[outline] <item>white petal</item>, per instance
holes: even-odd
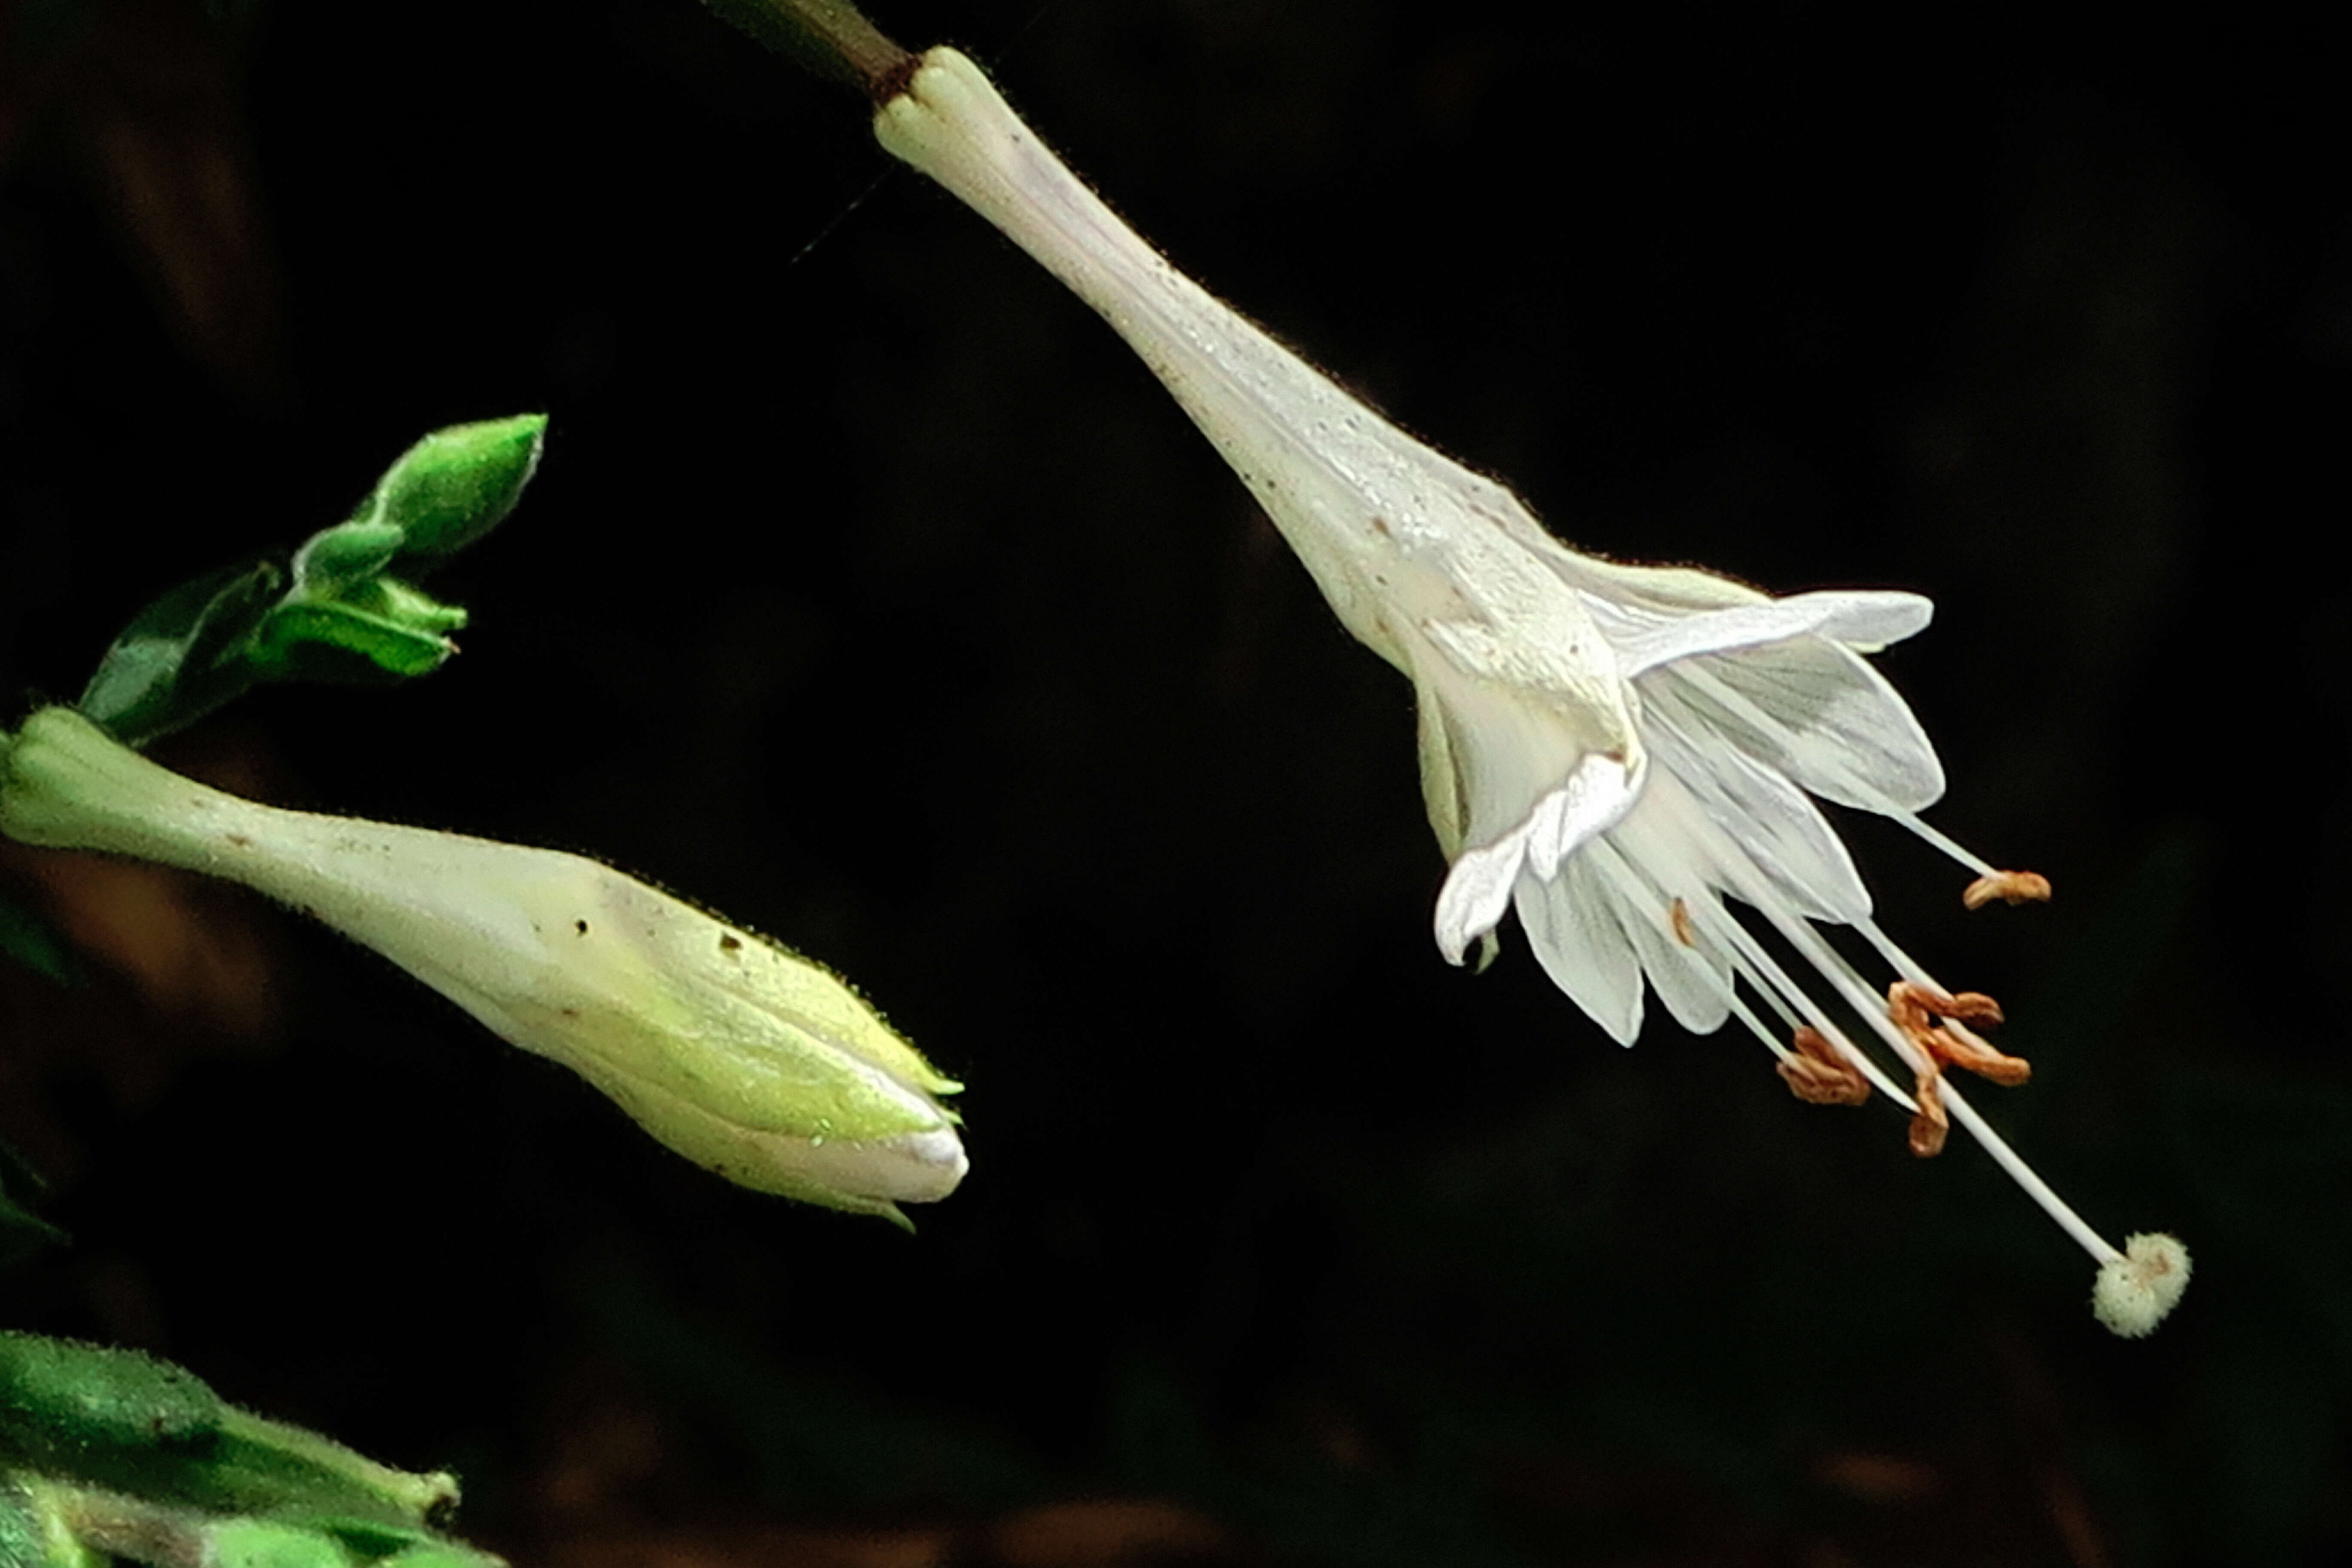
[[[1528,866],[1538,878],[1549,878],[1580,848],[1622,818],[1636,799],[1646,767],[1646,752],[1637,755],[1632,767],[1615,758],[1596,752],[1586,756],[1561,786],[1547,795],[1529,816]]]
[[[1556,879],[1547,881],[1523,872],[1517,882],[1517,907],[1536,957],[1555,984],[1621,1045],[1632,1046],[1639,1033],[1643,1011],[1642,967],[1606,884],[1584,857],[1566,864]]]
[[[1848,924],[1869,917],[1872,902],[1841,839],[1808,797],[1778,771],[1758,762],[1728,742],[1697,730],[1670,698],[1652,703],[1657,765],[1682,784],[1720,829],[1789,895],[1801,914]]]
[[[1492,931],[1509,904],[1512,887],[1524,869],[1547,879],[1579,849],[1622,818],[1638,797],[1647,762],[1638,756],[1633,768],[1616,759],[1597,752],[1586,755],[1561,784],[1540,797],[1525,819],[1488,845],[1471,847],[1457,857],[1439,896],[1434,922],[1437,942],[1449,962],[1459,964],[1470,942]]]
[[[1751,647],[1810,635],[1876,647],[1898,641],[1924,628],[1932,616],[1932,603],[1920,595],[1896,592],[1813,592],[1765,603],[1693,614],[1656,622],[1614,640],[1622,675],[1630,679],[1679,659]]]
[[[1675,616],[1769,602],[1769,596],[1755,588],[1718,574],[1689,567],[1628,564],[1581,554],[1553,540],[1531,521],[1512,531],[1545,558],[1547,564],[1580,594],[1652,614]]]
[[[1435,939],[1448,963],[1463,964],[1470,942],[1492,931],[1509,905],[1512,889],[1526,856],[1526,834],[1517,829],[1492,845],[1467,849],[1455,858],[1440,893],[1434,914]]]
[[[1669,871],[1667,880],[1643,877],[1626,860],[1614,836],[1587,853],[1618,893],[1625,927],[1650,984],[1676,1022],[1694,1034],[1713,1033],[1729,1016],[1732,982],[1729,959],[1701,939],[1688,946],[1675,933],[1671,907],[1676,898],[1685,905],[1686,920],[1701,902],[1715,908],[1715,901],[1694,873],[1685,879]]]
[[[1860,656],[1834,643],[1808,637],[1725,656],[1691,659],[1654,672],[1641,684],[1646,699],[1654,688],[1682,697],[1699,721],[1812,794],[1838,804],[1875,811],[1917,811],[1941,797],[1946,781],[1932,745],[1902,698]]]

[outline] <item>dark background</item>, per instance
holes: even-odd
[[[2196,1249],[2198,1284],[2153,1341],[2116,1342],[2087,1315],[2088,1262],[1969,1146],[1916,1163],[1895,1116],[1797,1105],[1737,1033],[1614,1047],[1546,983],[1513,932],[1484,978],[1446,968],[1427,931],[1443,866],[1419,807],[1406,686],[1343,635],[1238,485],[1112,335],[1022,255],[872,146],[861,104],[677,0],[424,0],[396,6],[47,0],[9,11],[0,111],[0,677],[17,709],[74,693],[117,626],[178,579],[334,521],[410,439],[447,421],[548,409],[548,458],[522,510],[435,585],[476,613],[453,667],[397,692],[265,691],[163,749],[175,763],[268,798],[596,852],[840,966],[969,1089],[970,1179],[906,1236],[724,1187],[374,959],[249,898],[144,870],[10,850],[0,875],[81,942],[87,984],[0,978],[0,1132],[48,1173],[74,1246],[0,1279],[0,1321],[146,1346],[394,1462],[463,1470],[468,1529],[523,1563],[2326,1563],[2352,1554],[2345,1394],[2352,1374],[2352,1081],[2343,1051],[2347,587],[2315,553],[2342,531],[2352,292],[2340,56],[2252,9],[2171,31],[2084,11],[1855,14],[1805,5],[1517,8],[1359,0],[892,1],[877,18],[908,45],[951,38],[1171,257],[1453,454],[1505,476],[1571,542],[1633,558],[1700,562],[1775,589],[1889,584],[1936,595],[1937,626],[1883,661],[1939,742],[1953,784],[1937,822],[1996,861],[2048,872],[2053,905],[1964,915],[1958,870],[1881,824],[1852,826],[1886,926],[1950,983],[1999,994],[2038,1078],[1993,1114],[2102,1229],[2173,1228]]]

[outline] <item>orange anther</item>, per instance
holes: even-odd
[[[2028,1060],[2003,1053],[1958,1021],[1948,1020],[1936,1033],[1938,1037],[1930,1048],[1940,1061],[1966,1069],[2003,1087],[2018,1087],[2030,1080],[2032,1070]]]
[[[1668,911],[1670,927],[1675,937],[1683,946],[1694,948],[1697,945],[1694,927],[1685,900],[1678,897],[1670,901]]]
[[[1950,995],[1933,987],[1900,980],[1890,986],[1889,997],[1890,1008],[1906,1005],[1918,1013],[1944,1019],[1958,1019],[1973,1025],[1996,1026],[2003,1021],[2004,1015],[1997,1001],[1984,994],[1967,991]],[[1895,1000],[1898,991],[1904,1001]]]
[[[2013,905],[2028,902],[2047,902],[2052,896],[2051,884],[2045,877],[2030,871],[1998,871],[1977,879],[1963,892],[1963,902],[1969,910],[1978,910],[1997,900]]]
[[[1909,981],[1896,981],[1888,989],[1889,1020],[1936,1065],[1953,1065],[2010,1088],[2029,1080],[2032,1068],[2026,1060],[2001,1053],[1968,1026],[1972,1024],[1998,1025],[2003,1016],[1996,1001],[1981,993],[1962,993],[1953,996]]]
[[[1860,1105],[1867,1100],[1871,1091],[1867,1079],[1822,1036],[1811,1027],[1800,1026],[1792,1040],[1799,1056],[1780,1060],[1777,1069],[1797,1098],[1809,1103],[1829,1105]]]
[[[1943,1017],[1979,1026],[1998,1026],[2005,1020],[2002,1009],[1995,1000],[1985,994],[1971,992],[1961,992],[1948,999],[1948,1009],[1938,1014]]]
[[[1927,1070],[1917,1075],[1914,1094],[1918,1108],[1908,1127],[1908,1142],[1911,1152],[1919,1158],[1932,1157],[1942,1152],[1948,1132],[1948,1122],[1940,1094],[1940,1076],[1931,1062]]]
[[[1927,1037],[1933,1033],[1935,1016],[1928,1005],[1928,998],[1943,1000],[1941,994],[1907,981],[1895,981],[1889,985],[1887,993],[1888,1017],[1906,1037],[1924,1049],[1927,1047]]]

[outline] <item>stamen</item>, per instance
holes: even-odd
[[[1940,1019],[1958,1019],[1972,1024],[1997,1026],[2005,1019],[1999,1004],[1986,994],[1969,992],[1952,994],[1942,991],[1939,987],[1899,980],[1889,987],[1888,1001],[1890,1008],[1917,1016],[1929,1016]]]
[[[1785,1060],[1791,1055],[1765,1026],[1756,1015],[1739,997],[1735,990],[1728,997],[1731,1011],[1736,1017],[1779,1058]]]
[[[1886,1023],[1873,994],[1807,921],[1790,912],[1742,848],[1723,833],[1674,781],[1671,773],[1653,772],[1650,796],[1675,819],[1675,832],[1703,847],[1707,859],[1727,881],[1728,889],[1755,908],[1906,1061],[1911,1048],[1902,1035]],[[1914,1101],[1859,1050],[1804,989],[1797,984],[1747,929],[1717,900],[1702,900],[1695,912],[1708,936],[1723,943],[1758,992],[1791,1025],[1809,1023],[1831,1041],[1873,1084],[1907,1111]],[[1643,832],[1637,816],[1619,831]]]
[[[2006,1020],[1998,1002],[1984,994],[1970,992],[1955,993],[1948,998],[1948,1010],[1935,1009],[1938,1016],[1948,1020],[1956,1020],[1973,1025],[1997,1026]]]
[[[1996,900],[2014,905],[2029,902],[2046,902],[2052,898],[2052,887],[2047,878],[2031,871],[1999,870],[1981,875],[1963,891],[1963,903],[1968,910],[1976,910]]]
[[[1685,900],[1678,897],[1671,900],[1668,909],[1669,923],[1674,936],[1685,947],[1696,948],[1697,942]]]
[[[1943,1102],[1941,1071],[1931,1058],[1916,1075],[1915,1092],[1917,1109],[1908,1127],[1908,1146],[1915,1155],[1925,1159],[1942,1153],[1948,1138],[1949,1124]]]
[[[1887,999],[1888,1016],[1909,1039],[1937,1063],[1958,1066],[2005,1087],[2016,1087],[2031,1079],[2031,1066],[2024,1059],[2001,1053],[1966,1026],[1969,1022],[1994,1026],[2002,1020],[2001,1009],[1992,998],[1980,993],[1948,994],[1910,982],[1897,981],[1889,986]]]
[[[1671,773],[1653,773],[1651,796],[1673,816],[1675,831],[1702,849],[1736,893],[1755,907],[1915,1070],[1935,1060],[1901,1030],[1813,926],[1784,910],[1745,854],[1674,785]],[[1778,1008],[1801,1006],[1813,1025],[1883,1091],[1906,1110],[1921,1110],[1916,1100],[1895,1087],[1847,1041],[1807,994],[1792,982],[1739,922],[1710,899],[1694,910],[1706,935],[1726,944],[1750,984],[1759,973],[1769,983],[1755,988]],[[1938,1073],[1933,1095],[1934,1113],[1921,1112],[1925,1132],[1956,1119],[2028,1195],[2099,1264],[2124,1256],[2078,1215],[1956,1089],[1942,1083]],[[1950,842],[1915,819],[1897,817],[1934,841]],[[1620,829],[1640,835],[1643,826],[1637,817]],[[1949,846],[1959,858],[1972,859],[1956,845]]]
[[[2002,1087],[2020,1087],[2031,1080],[2032,1069],[2029,1061],[2001,1052],[1954,1018],[1946,1020],[1939,1030],[1941,1049],[1937,1053],[1942,1061],[1971,1072]]]
[[[1798,1099],[1811,1104],[1856,1106],[1866,1102],[1872,1090],[1865,1079],[1819,1031],[1801,1026],[1794,1033],[1795,1056],[1784,1057],[1778,1065],[1778,1071]]]
[[[1853,928],[1862,933],[1895,971],[1915,982],[1934,989],[1941,989],[1926,968],[1891,939],[1874,920],[1866,919],[1853,922]]]
[[[1812,997],[1794,982],[1747,929],[1718,904],[1707,900],[1700,904],[1700,918],[1708,923],[1709,933],[1726,943],[1740,973],[1792,1029],[1809,1024],[1875,1087],[1906,1110],[1914,1109],[1911,1098],[1893,1082],[1876,1064],[1856,1048]],[[1834,987],[1838,978],[1829,975]]]
[[[1912,813],[1890,808],[1883,813],[1954,860],[1979,873],[1979,880],[1996,880],[2006,875],[1990,863]]]

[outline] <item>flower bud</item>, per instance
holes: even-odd
[[[934,1098],[961,1087],[937,1071],[842,981],[817,964],[587,858],[435,831],[267,807],[200,785],[150,763],[72,711],[54,707],[33,714],[0,757],[0,831],[30,844],[119,853],[230,879],[318,917],[439,990],[510,1043],[572,1067],[668,1147],[743,1186],[905,1223],[896,1203],[941,1199],[955,1188],[968,1164],[951,1115]]]
[[[547,416],[533,414],[449,426],[425,436],[408,449],[383,477],[352,521],[355,523],[388,525],[398,530],[403,555],[442,557],[457,552],[492,528],[511,510],[534,473],[543,448]]]

